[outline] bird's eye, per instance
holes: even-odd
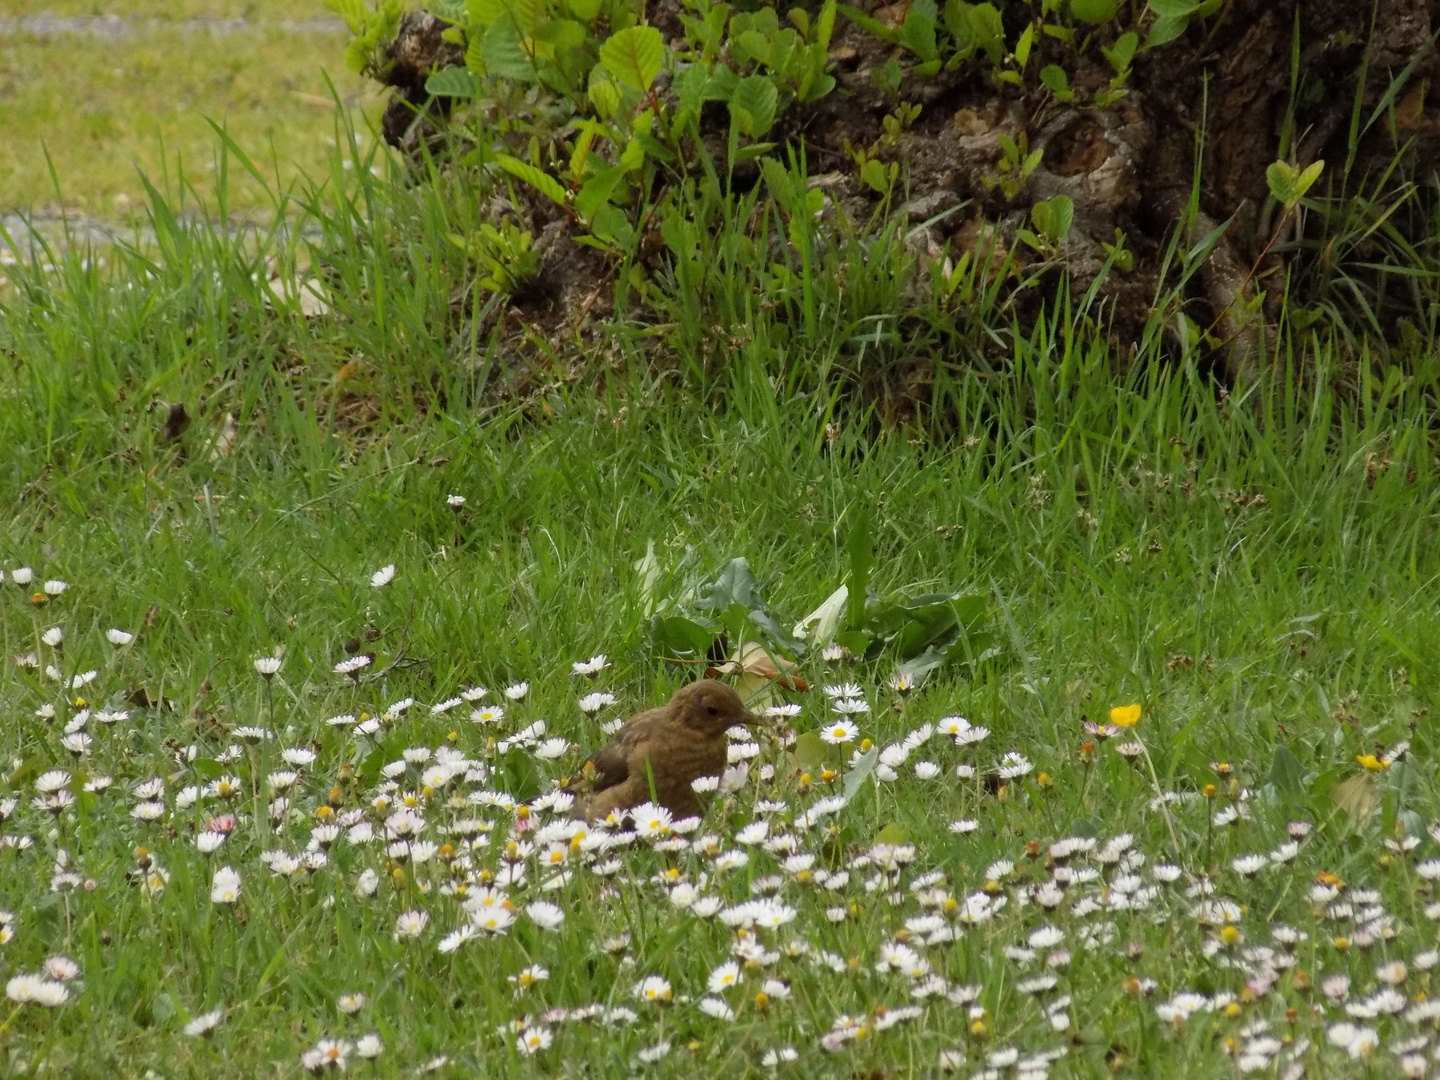
[[[717,706],[708,703],[705,707],[708,715],[712,717],[715,717],[719,715],[719,710]]]

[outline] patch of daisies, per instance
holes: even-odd
[[[903,678],[878,688],[839,680],[800,701],[769,706],[766,734],[733,731],[727,770],[695,784],[710,801],[705,817],[679,820],[650,803],[598,824],[576,821],[561,779],[623,722],[620,696],[595,684],[610,667],[604,655],[573,663],[564,692],[574,711],[558,728],[583,734],[579,745],[531,712],[530,683],[465,688],[426,705],[409,698],[376,706],[361,664],[335,665],[350,711],[285,723],[314,733],[310,741],[275,730],[267,704],[219,738],[144,761],[126,740],[140,709],[125,706],[124,655],[136,637],[116,628],[93,668],[68,654],[64,626],[39,621],[36,651],[15,657],[6,711],[29,708],[44,745],[25,745],[1,791],[0,973],[17,1016],[66,1009],[86,988],[68,939],[45,941],[27,915],[45,893],[62,894],[73,924],[83,922],[89,893],[124,891],[182,930],[194,918],[267,919],[267,903],[307,910],[312,899],[367,908],[412,969],[440,982],[459,969],[508,1001],[509,1020],[484,1034],[486,1053],[542,1058],[606,1039],[641,1069],[675,1055],[734,1049],[754,1069],[778,1069],[803,1059],[924,1060],[932,1072],[1041,1080],[1072,1054],[1140,1055],[1168,1043],[1240,1074],[1298,1076],[1369,1063],[1392,1075],[1430,1076],[1440,1058],[1440,998],[1430,998],[1440,834],[1390,838],[1369,869],[1392,884],[1343,879],[1322,864],[1311,823],[1266,826],[1234,767],[1216,763],[1221,784],[1157,797],[1141,782],[1139,745],[1093,724],[1080,754],[1040,774],[1023,747],[996,747],[986,726],[955,715],[915,723]],[[1056,786],[1089,783],[1103,753],[1135,775],[1103,792],[1102,804],[1128,797],[1147,834],[1055,835],[1049,806]],[[373,1001],[356,987],[336,999],[339,1025],[295,1051],[301,1068],[320,1075],[386,1054]],[[246,996],[238,987],[233,1001],[195,1001],[177,1029],[196,1040],[217,1037]],[[92,833],[132,853],[123,876],[90,875],[78,827],[82,812]],[[937,825],[917,838],[877,827],[876,806],[926,805]],[[184,862],[208,912],[181,912],[165,902],[174,866]],[[63,582],[29,595],[33,572],[9,571],[40,616],[57,613]],[[267,701],[285,661],[270,655],[253,662]],[[801,734],[818,739],[832,763],[801,765]],[[1177,822],[1205,848],[1182,852],[1166,840]],[[521,799],[507,777],[541,776],[540,793]],[[371,580],[380,589],[395,577],[388,567]],[[593,987],[587,999],[551,987]]]

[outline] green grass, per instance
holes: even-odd
[[[954,1049],[969,1076],[1001,1047],[1064,1052],[1052,1075],[1230,1076],[1261,1020],[1318,1074],[1395,1075],[1394,1045],[1425,1027],[1394,1015],[1352,1021],[1378,1031],[1381,1047],[1356,1059],[1330,1041],[1346,1012],[1308,984],[1343,972],[1365,998],[1383,961],[1406,960],[1406,1007],[1430,990],[1431,886],[1414,877],[1436,812],[1433,672],[1440,657],[1434,388],[1410,378],[1369,379],[1339,396],[1325,347],[1294,353],[1305,379],[1225,399],[1196,370],[1140,363],[1118,380],[1108,352],[1070,333],[1010,338],[1010,362],[951,374],[941,437],[876,423],[828,372],[854,363],[839,308],[820,295],[813,335],[756,318],[751,344],[708,373],[695,355],[656,375],[646,364],[573,370],[544,349],[499,340],[457,360],[444,330],[451,294],[434,204],[335,173],[340,207],[316,247],[333,276],[332,316],[305,321],[253,280],[259,268],[307,258],[275,237],[228,238],[152,204],[159,255],[117,250],[103,270],[70,252],[54,274],[19,266],[1,299],[0,504],[8,506],[0,562],[70,586],[41,607],[8,581],[0,588],[1,796],[18,802],[0,830],[33,844],[0,850],[0,908],[17,916],[0,961],[5,980],[60,952],[79,963],[84,983],[58,1011],[2,1003],[0,1059],[11,1074],[289,1076],[320,1037],[381,1033],[380,1075],[404,1075],[442,1054],[452,1075],[617,1075],[662,1039],[673,1048],[643,1070],[661,1075],[763,1075],[765,1052],[793,1045],[800,1076],[927,1075]],[[863,508],[872,521],[877,592],[980,591],[1003,654],[977,669],[944,668],[899,707],[886,685],[893,659],[835,668],[808,651],[799,731],[825,722],[824,683],[858,680],[871,703],[861,733],[880,747],[956,712],[992,733],[967,750],[934,735],[888,783],[865,782],[830,830],[780,825],[812,802],[781,747],[762,747],[778,776],[712,808],[704,832],[737,831],[759,794],[788,802],[774,823],[832,872],[902,831],[916,852],[891,901],[860,865],[833,895],[788,873],[780,894],[798,918],[761,941],[806,944],[854,964],[837,973],[805,957],[778,956],[744,972],[732,1023],[706,1018],[695,1005],[736,933],[674,907],[655,877],[668,868],[733,905],[779,863],[757,846],[747,867],[717,877],[702,855],[627,851],[612,878],[578,867],[568,885],[542,893],[538,865],[510,891],[519,908],[543,895],[568,913],[558,936],[521,919],[507,936],[436,950],[462,917],[437,859],[357,897],[361,870],[393,870],[381,846],[334,845],[329,866],[303,881],[272,878],[259,853],[304,848],[317,806],[337,787],[342,810],[368,806],[381,780],[372,769],[408,748],[452,745],[499,770],[488,786],[529,798],[604,737],[578,709],[571,663],[604,651],[611,663],[594,684],[620,698],[601,718],[660,701],[686,675],[655,648],[636,562],[655,542],[662,612],[690,608],[687,590],[743,555],[782,627],[817,607],[849,572],[845,538]],[[922,906],[908,883],[931,870],[959,902],[990,887],[1009,904],[948,944],[909,939],[950,986],[979,985],[983,1019],[941,996],[887,1031],[884,1012],[910,1001],[911,979],[874,965]],[[1072,909],[1074,899],[1114,897],[1110,865],[1047,915],[1019,896],[1047,875],[1049,845],[1064,836],[1128,834],[1147,860],[1186,870],[1143,911]],[[1186,891],[1202,879],[1239,905],[1230,932],[1291,957],[1269,993],[1243,998],[1242,946],[1199,921]],[[1132,701],[1160,787],[1185,796],[1167,819],[1152,807],[1151,777],[1081,727]],[[284,748],[316,748],[278,832],[260,825],[251,791]],[[533,687],[497,731],[424,708],[477,683],[498,691],[517,678]],[[424,813],[436,844],[457,816],[491,820],[493,843],[470,853],[474,872],[500,870],[513,812],[434,797]],[[1006,955],[1044,924],[1062,928],[1072,959],[1038,1000],[1016,988],[1047,965]],[[43,768],[116,781],[53,820],[29,804]],[[1409,758],[1375,775],[1373,812],[1351,818],[1330,796],[1363,772],[1355,759],[1407,739]],[[577,748],[555,764],[496,753],[492,741],[540,717]],[[1315,824],[1294,865],[1240,877],[1232,859],[1278,848],[1292,819]],[[89,755],[76,763],[60,743],[79,693],[91,708],[130,709],[113,727],[91,718]],[[1357,908],[1383,907],[1389,936],[1311,897],[1321,871],[1343,879]],[[368,742],[324,722],[412,697],[420,702]],[[191,835],[205,817],[227,807],[243,819],[218,854],[200,856]],[[633,1025],[541,1021],[548,1007],[631,1006]],[[176,793],[225,773],[241,778],[241,797],[184,810]],[[165,820],[134,821],[132,786],[166,776]],[[386,677],[357,685],[332,671],[353,638]],[[526,1017],[553,1032],[555,1044],[534,1058],[519,1054],[509,1025]],[[15,659],[29,653],[96,680],[70,693]],[[1216,1009],[1168,1023],[1155,1008],[1185,990],[1207,994]],[[245,724],[273,728],[270,748],[215,764]],[[226,864],[242,873],[238,906],[210,903],[211,873]],[[651,973],[674,984],[671,1007],[639,1003],[630,988]],[[863,1018],[864,1034],[827,1053],[820,1041],[840,1014]],[[177,442],[163,440],[165,402],[184,401],[197,420]],[[180,1035],[183,1023],[215,1007],[228,1014],[209,1042]],[[394,941],[395,918],[412,908],[432,915],[422,940]],[[986,782],[1005,753],[1026,754],[1034,771],[1001,784]],[[170,875],[160,896],[140,887],[139,846]],[[551,975],[518,1001],[506,979],[535,962]],[[1249,818],[1230,828],[1208,822],[1243,793]],[[281,648],[285,666],[268,687],[251,662]],[[349,393],[371,394],[380,414],[361,429]],[[61,849],[82,886],[51,891]],[[785,979],[792,996],[756,1003],[763,978]],[[231,452],[214,454],[224,412],[238,421]],[[1398,860],[1381,842],[1409,833],[1421,846]],[[368,995],[356,1018],[336,1011],[345,992]],[[121,650],[104,639],[111,626],[139,635]],[[1066,1032],[1041,1009],[1063,996]],[[924,757],[943,770],[923,781],[909,767]],[[396,580],[376,590],[369,576],[390,563]],[[1272,928],[1283,921],[1306,937],[1282,943]],[[162,707],[125,705],[140,686]],[[643,360],[643,335],[616,345]],[[628,931],[623,956],[600,943]],[[824,762],[843,773],[853,746]],[[41,638],[63,626],[63,653]]]
[[[271,176],[286,185],[303,173],[323,173],[334,150],[333,101],[323,72],[329,70],[348,109],[373,111],[379,97],[343,67],[344,35],[288,32],[279,23],[328,17],[321,5],[241,4],[128,4],[122,7],[22,3],[5,8],[8,17],[116,15],[137,23],[131,35],[113,40],[76,33],[45,37],[17,33],[0,38],[0,91],[7,105],[0,113],[0,210],[77,208],[101,217],[123,219],[142,210],[146,200],[136,170],[154,177],[183,168],[203,193],[214,198],[214,137],[207,118],[221,124],[270,165]],[[253,213],[268,206],[262,187],[240,177],[230,192],[235,209]],[[246,18],[251,26],[223,35],[183,28],[186,18]]]

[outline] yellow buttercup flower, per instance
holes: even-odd
[[[1111,708],[1109,716],[1112,723],[1121,728],[1129,728],[1134,726],[1140,718],[1142,711],[1141,705],[1137,703],[1124,706],[1119,706]]]

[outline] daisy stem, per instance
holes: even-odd
[[[0,1022],[0,1035],[3,1035],[23,1006],[17,1003],[12,1009],[9,1015],[2,1024]]]
[[[1142,740],[1137,737],[1136,741],[1140,745],[1150,776],[1157,800],[1166,824],[1173,852],[1178,858],[1180,854],[1180,847],[1175,827],[1162,791],[1158,781],[1158,776],[1147,748]]]

